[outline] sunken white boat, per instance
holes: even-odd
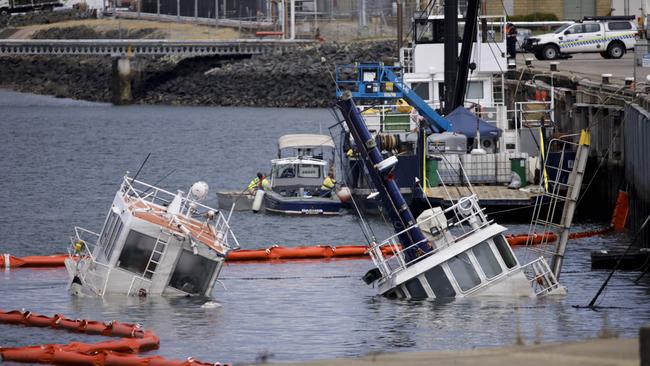
[[[220,211],[200,203],[207,195],[209,186],[204,182],[196,182],[187,193],[180,191],[173,193],[125,176],[109,210],[100,234],[76,226],[66,265],[70,277],[69,290],[74,294],[104,296],[110,294],[137,295],[141,296],[152,295],[180,296],[193,295],[209,297],[217,281],[228,251],[239,246],[227,219]]]
[[[517,296],[540,296],[565,293],[565,288],[559,284],[556,274],[551,271],[543,255],[521,266],[502,234],[507,229],[489,220],[477,203],[476,195],[464,196],[448,208],[432,207],[425,211],[416,219],[411,212],[396,182],[395,168],[399,161],[396,157],[383,155],[375,142],[349,92],[344,92],[337,104],[340,122],[346,126],[353,138],[374,187],[374,192],[369,196],[378,199],[382,212],[393,225],[396,234],[381,242],[369,243],[369,251],[376,267],[370,270],[364,277],[365,283],[376,285],[379,294],[392,298],[413,299],[458,298],[472,295]],[[374,238],[373,233],[366,233],[367,237]]]

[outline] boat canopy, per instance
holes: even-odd
[[[309,158],[301,157],[303,158],[295,157],[276,159],[271,160],[272,165],[280,165],[301,164],[318,165],[322,166],[326,166],[328,162],[318,159]]]
[[[467,136],[471,138],[476,135],[477,126],[482,136],[500,137],[502,130],[483,120],[462,106],[460,106],[451,112],[444,117],[451,122],[451,128],[449,132],[456,132]]]
[[[282,149],[295,148],[304,148],[327,147],[334,149],[335,147],[334,143],[331,137],[327,135],[313,134],[291,134],[282,136],[278,140],[278,147],[281,151]]]

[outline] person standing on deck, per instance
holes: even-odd
[[[324,180],[321,187],[319,189],[319,195],[322,197],[331,197],[332,192],[334,189],[336,185],[336,181],[334,177],[333,173],[330,172],[326,178]]]
[[[262,172],[258,172],[256,177],[250,182],[247,188],[248,192],[252,194],[253,194],[259,189],[268,190],[270,187],[270,183],[268,180]]]
[[[511,58],[516,58],[517,31],[516,27],[511,23],[506,23],[506,42],[508,57]]]

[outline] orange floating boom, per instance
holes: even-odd
[[[335,258],[358,258],[368,256],[368,247],[364,245],[347,245],[337,246],[320,245],[316,246],[303,246],[293,247],[273,246],[268,248],[252,249],[239,249],[228,252],[226,260],[231,262],[306,259]],[[60,267],[65,265],[64,260],[69,256],[64,254],[45,256],[29,256],[19,258],[6,254],[0,256],[0,268],[33,267]],[[610,233],[614,229],[610,227],[602,229],[569,234],[569,239],[575,239]],[[512,246],[526,245],[529,236],[525,234],[515,235],[511,234],[505,236],[508,242]],[[556,234],[550,232],[542,234],[533,234],[533,244],[538,244],[542,242],[553,242],[558,239]],[[389,255],[392,251],[390,247],[385,246],[381,248],[385,255]],[[401,246],[395,246],[394,251],[400,250]]]
[[[118,340],[93,343],[72,342],[68,344],[49,344],[34,346],[7,348],[0,347],[0,361],[8,361],[30,363],[42,363],[66,365],[111,366],[130,366],[134,365],[151,366],[166,366],[215,365],[190,359],[184,360],[170,360],[160,356],[140,357],[134,354],[141,352],[158,348],[160,343],[159,339],[152,331],[141,329],[139,325],[122,323],[115,321],[106,323],[92,320],[73,320],[58,314],[51,317],[36,314],[26,311],[15,311],[4,312],[0,310],[0,323],[4,323],[38,327],[48,327],[89,334],[100,334],[106,336],[124,337]]]
[[[65,265],[64,261],[69,256],[66,254],[62,254],[43,256],[28,256],[19,258],[6,254],[0,254],[0,268],[5,267],[9,267],[13,268],[20,267],[60,267]]]

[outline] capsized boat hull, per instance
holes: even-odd
[[[217,194],[218,200],[218,204],[220,209],[232,209],[233,203],[235,204],[234,209],[236,211],[248,211],[252,210],[253,201],[255,196],[247,192],[235,191],[218,191]]]
[[[315,196],[305,197],[286,197],[272,191],[265,194],[264,201],[264,206],[266,210],[273,212],[285,214],[306,215],[338,215],[342,213],[342,205],[339,199],[334,194],[332,198]]]

